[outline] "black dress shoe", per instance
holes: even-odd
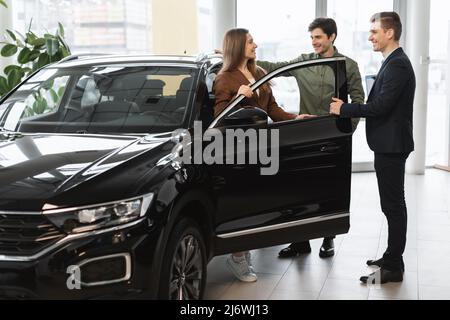
[[[401,271],[391,271],[386,269],[380,268],[380,269],[376,271],[368,276],[361,276],[360,281],[366,284],[383,284],[391,282],[402,282],[403,280],[403,272]]]
[[[383,267],[384,262],[384,258],[379,258],[381,259],[373,260],[367,260],[366,263],[368,266],[372,266]],[[401,269],[404,273],[405,268],[403,262],[402,263]]]
[[[382,267],[384,261],[383,258],[381,258],[377,260],[367,260],[366,264],[369,266],[375,266]]]
[[[303,242],[301,243],[293,243],[289,246],[281,250],[278,254],[280,258],[289,258],[294,257],[298,255],[309,253],[311,252],[311,248],[309,242]]]
[[[334,251],[334,242],[332,238],[325,238],[323,241],[322,245],[319,252],[319,256],[322,258],[326,258],[334,256],[335,252]]]

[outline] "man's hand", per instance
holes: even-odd
[[[241,85],[238,91],[238,95],[243,95],[248,98],[250,98],[252,97],[253,93],[250,87],[246,85]]]
[[[336,115],[340,115],[341,111],[341,108],[344,102],[341,100],[337,98],[332,98],[332,102],[333,101],[330,105],[330,114]]]
[[[302,115],[298,115],[296,118],[296,120],[300,120],[309,119],[317,117],[316,115],[304,114],[300,114]]]

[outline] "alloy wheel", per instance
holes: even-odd
[[[203,273],[203,265],[201,248],[198,240],[192,235],[185,235],[179,243],[176,249],[171,266],[169,293],[170,300],[198,300],[200,297],[200,291]]]

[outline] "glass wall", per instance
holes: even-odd
[[[237,0],[237,26],[249,29],[259,47],[257,50],[258,59],[272,61],[282,61],[294,59],[302,53],[312,52],[308,30],[308,26],[315,19],[315,0],[304,0],[300,1],[282,0],[277,0],[275,4],[273,0]]]
[[[92,52],[135,53],[151,51],[152,43],[150,34],[151,26],[151,2],[146,0],[61,0],[57,1],[43,0],[15,0],[13,5],[14,15],[14,27],[24,32],[32,20],[32,29],[43,34],[47,30],[52,33],[56,30],[57,23],[61,22],[66,30],[66,39],[73,52]]]
[[[308,53],[313,51],[311,45],[310,36],[308,31],[308,27],[315,17],[315,0],[304,0],[300,1],[282,0],[277,1],[275,6],[273,0],[237,0],[237,26],[245,28],[249,30],[258,46],[257,51],[257,56],[258,60],[270,61],[288,61],[294,59],[303,53]],[[292,78],[278,78],[273,80],[273,90],[278,102],[286,111],[299,114],[300,95],[296,81]]]
[[[66,32],[66,39],[73,53],[99,52],[112,53],[150,53],[154,52],[156,38],[153,33],[155,29],[153,25],[152,16],[156,1],[152,0],[15,0],[11,6],[13,11],[13,28],[23,33],[27,30],[30,24],[33,31],[42,34],[48,31],[51,33],[55,32],[59,21],[64,25]],[[198,47],[200,52],[212,52],[213,25],[212,16],[212,0],[193,0],[193,4],[196,8],[196,17],[188,21],[193,21],[198,24],[192,28],[185,25],[183,30],[195,30],[199,35],[192,35],[192,39],[198,39],[198,45],[193,43],[193,47]],[[176,10],[177,2],[175,1],[173,10]]]
[[[74,53],[91,52],[130,53],[151,53],[156,51],[153,20],[155,0],[10,0],[10,7],[13,11],[13,28],[23,33],[31,25],[32,29],[38,33],[55,32],[58,22],[62,23],[66,30],[66,39]],[[237,0],[237,26],[250,29],[259,47],[256,52],[259,60],[280,61],[290,60],[302,53],[312,52],[308,28],[309,23],[316,17],[316,0],[304,0],[300,1],[288,0]],[[446,103],[446,72],[448,57],[447,53],[450,24],[450,3],[446,0],[431,0],[431,14],[429,88],[427,126],[427,165],[445,162],[447,154],[445,137],[449,135],[447,126],[448,110]],[[369,18],[375,12],[392,10],[394,0],[327,0],[327,15],[335,19],[338,25],[338,34],[336,45],[340,52],[358,61],[364,84],[364,76],[377,73],[381,63],[381,54],[373,52],[368,40]],[[197,15],[194,30],[199,34],[191,41],[198,41],[198,51],[210,53],[213,49],[213,0],[195,0]],[[295,83],[289,79],[276,80],[274,86],[274,91],[279,90],[280,102],[289,112],[298,112],[299,94]],[[367,145],[365,135],[365,124],[363,119],[354,136],[354,162],[372,162],[373,156]]]
[[[213,47],[213,33],[214,29],[213,18],[213,0],[197,0],[198,14],[198,39],[199,43],[198,46],[200,52],[213,52],[214,48]]]
[[[446,101],[446,72],[449,61],[448,43],[450,28],[450,2],[443,0],[431,0],[430,39],[430,54],[431,62],[429,68],[429,89],[427,115],[427,152],[426,165],[442,164],[447,164],[447,148],[448,140],[445,138],[449,136],[449,129],[447,125],[449,108]]]

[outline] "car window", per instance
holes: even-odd
[[[5,105],[1,105],[0,108],[0,119],[1,119],[7,108],[7,106]]]
[[[336,92],[335,83],[335,76],[332,68],[328,65],[320,65],[309,67],[300,67],[293,69],[287,74],[283,74],[270,80],[272,87],[273,94],[279,106],[287,112],[295,114],[309,114],[321,116],[329,114],[329,105]]]
[[[345,100],[347,99],[347,94],[345,67],[345,58],[340,57],[336,58],[319,59],[294,63],[278,69],[270,73],[251,86],[255,90],[265,83],[270,83],[275,99],[280,107],[286,111],[294,114],[303,113],[325,116],[329,116],[329,105],[332,97],[339,97]],[[243,96],[239,96],[232,100],[220,115],[212,122],[211,127],[220,126],[225,125],[222,121],[224,117],[242,107]]]
[[[296,79],[293,77],[277,77],[271,80],[272,90],[273,94],[278,105],[284,109],[287,112],[295,114],[299,114],[300,110],[300,92],[297,83]]]
[[[0,110],[4,110],[1,124],[5,129],[26,132],[99,132],[111,133],[120,132],[140,133],[169,131],[181,126],[190,102],[197,72],[195,68],[181,67],[142,66],[136,67],[112,66],[49,69],[39,72],[16,90],[1,106]]]
[[[15,103],[11,112],[16,116],[19,115],[21,120],[27,120],[55,111],[62,99],[69,77],[70,76],[62,76],[58,77],[53,77],[49,79],[30,87],[29,87],[22,91],[23,96],[21,100]],[[12,130],[11,121],[9,121],[6,129]]]

